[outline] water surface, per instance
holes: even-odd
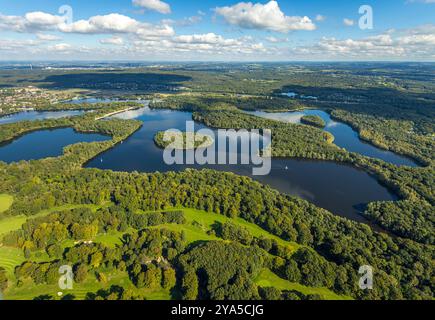
[[[86,103],[90,104],[103,103],[122,102],[125,100],[120,100],[109,98],[100,98],[90,97],[88,98],[82,98],[65,101],[65,103],[76,104],[81,104]]]
[[[163,160],[163,151],[156,146],[153,140],[154,135],[159,131],[170,129],[186,130],[186,122],[192,119],[191,113],[143,108],[139,110],[125,112],[116,116],[125,119],[138,119],[144,122],[143,127],[121,144],[90,161],[86,166],[96,168],[130,172],[134,171],[145,172],[154,172],[181,171],[187,168],[201,169],[208,168],[216,170],[232,172],[239,175],[248,176],[262,183],[270,186],[284,193],[300,197],[334,213],[357,221],[366,222],[364,218],[359,214],[365,204],[374,201],[389,200],[397,200],[397,197],[382,186],[371,176],[365,172],[349,166],[331,162],[327,162],[287,159],[272,159],[272,172],[266,176],[252,176],[252,165],[167,165]],[[222,151],[215,143],[214,147],[217,155]],[[195,129],[205,129],[204,125],[197,123]]]
[[[57,119],[72,116],[76,116],[84,114],[84,111],[76,110],[70,111],[31,111],[21,112],[6,116],[0,117],[0,125],[3,124],[14,123],[22,121],[31,121],[38,120],[53,119]]]
[[[56,157],[63,154],[63,148],[68,145],[74,144],[80,142],[106,141],[112,138],[99,134],[78,133],[71,128],[60,128],[62,129],[44,130],[40,130],[26,134],[10,142],[0,144],[0,161],[7,162],[5,163],[17,162],[21,160],[35,160],[50,157]]]
[[[271,113],[259,111],[247,113],[269,119],[297,124],[301,123],[301,118],[306,115],[316,115],[321,117],[325,121],[326,125],[324,130],[329,132],[334,135],[335,139],[334,143],[338,146],[344,148],[349,151],[358,153],[370,157],[384,160],[385,161],[396,165],[403,166],[417,167],[419,164],[411,159],[393,152],[381,149],[360,139],[358,132],[348,125],[344,123],[333,120],[327,112],[319,110],[305,110],[303,111],[293,112]]]

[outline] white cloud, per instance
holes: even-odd
[[[170,25],[173,25],[181,27],[185,27],[194,25],[200,23],[203,19],[203,15],[202,15],[198,13],[198,15],[184,18],[180,20],[176,20],[168,19],[162,20],[162,23]]]
[[[325,21],[326,19],[326,17],[322,15],[318,14],[317,16],[316,14],[315,20],[319,22]]]
[[[54,51],[62,52],[70,50],[73,47],[69,44],[65,43],[60,43],[52,46],[49,46],[48,49]]]
[[[271,43],[282,43],[287,42],[290,40],[287,38],[279,38],[271,36],[267,37],[266,36],[266,40]]]
[[[25,28],[24,20],[22,17],[16,16],[10,16],[4,15],[0,13],[0,30],[5,30],[19,32],[23,32]]]
[[[51,26],[55,26],[61,24],[65,22],[65,18],[60,16],[57,16],[42,12],[29,12],[31,13],[26,13],[24,18],[29,25],[36,26],[40,26],[44,27]]]
[[[216,53],[220,53],[224,52],[229,53],[242,53],[249,54],[265,50],[263,44],[254,42],[250,37],[243,37],[238,39],[226,38],[220,35],[213,33],[204,34],[182,35],[172,39],[171,43],[176,49],[181,50]]]
[[[39,40],[46,41],[56,41],[61,40],[61,38],[57,36],[49,34],[39,33],[36,35]]]
[[[86,20],[80,20],[69,24],[65,23],[65,18],[41,12],[30,12],[23,17],[17,16],[10,16],[0,15],[0,30],[4,30],[17,32],[40,33],[43,31],[57,31],[65,33],[94,34],[132,34],[142,38],[153,37],[163,37],[175,35],[174,29],[170,26],[166,24],[160,25],[154,25],[149,23],[141,22],[127,16],[116,13],[105,15],[99,15],[91,17]]]
[[[390,35],[378,35],[380,36],[369,37],[364,39],[356,40],[350,39],[342,40],[338,40],[334,38],[324,38],[318,43],[319,47],[327,51],[335,53],[362,54],[361,53],[380,50],[388,50],[392,47],[393,41]]]
[[[160,25],[155,25],[148,23],[138,21],[127,16],[115,13],[103,16],[96,16],[92,17],[87,20],[81,20],[71,24],[63,24],[58,27],[62,32],[71,33],[94,34],[132,34],[142,39],[173,36],[175,33],[174,29],[170,26],[166,24]]]
[[[64,23],[64,18],[62,17],[42,12],[30,12],[26,13],[24,17],[20,16],[9,16],[0,14],[0,30],[4,30],[18,32],[30,32],[30,33],[48,29],[52,28],[60,24]]]
[[[277,2],[278,1],[271,1],[265,4],[258,3],[254,4],[250,2],[241,2],[235,5],[215,8],[215,12],[226,20],[227,23],[244,28],[253,29],[261,29],[285,33],[295,30],[315,30],[316,28],[315,24],[306,16],[302,17],[296,16],[286,16],[281,10]]]
[[[136,36],[142,39],[147,39],[151,38],[153,39],[163,37],[169,37],[175,35],[175,31],[172,27],[168,25],[156,26],[148,24],[149,25],[143,25],[135,32]]]
[[[99,40],[101,44],[114,45],[123,45],[124,43],[124,39],[121,37],[115,36],[113,37]]]
[[[200,43],[205,44],[222,44],[229,45],[236,44],[240,43],[236,40],[232,39],[226,39],[221,36],[214,33],[209,33],[207,34],[203,34],[183,35],[179,36],[174,39],[177,42],[181,43],[200,44]]]
[[[416,28],[404,30],[390,30],[381,34],[360,39],[348,39],[322,38],[316,45],[295,48],[291,50],[292,54],[300,56],[309,56],[315,59],[322,59],[327,56],[330,59],[345,59],[374,60],[378,59],[387,60],[434,60],[435,56],[435,25],[427,25]]]
[[[411,3],[415,2],[428,4],[432,4],[435,3],[435,0],[408,0],[408,2],[413,2]]]
[[[297,46],[297,41],[289,42],[285,35],[269,34],[259,36],[227,37],[210,32],[176,35],[174,27],[183,23],[179,21],[164,20],[157,24],[144,22],[116,13],[100,15],[77,21],[71,24],[66,24],[62,17],[41,12],[31,12],[22,16],[9,16],[0,14],[0,30],[32,34],[33,40],[0,40],[0,52],[8,52],[2,57],[23,58],[53,58],[57,55],[61,58],[69,57],[79,59],[108,58],[142,59],[169,60],[179,59],[190,60],[236,59],[243,60],[289,60],[294,59],[329,60],[435,60],[435,25],[431,24],[405,30],[389,30],[374,36],[356,39],[323,38],[316,42],[311,40],[306,44]],[[278,31],[284,33],[290,31],[289,20],[281,11],[275,0],[263,5],[248,3],[242,3],[247,9],[238,17],[239,10],[235,9],[240,3],[232,7],[224,7],[230,9],[231,14],[228,19],[235,19],[233,24],[248,28]],[[84,37],[88,34],[106,35],[100,40],[94,40],[94,44],[87,47],[74,44],[60,43],[49,45],[48,41],[59,42],[61,33],[77,33]],[[270,9],[263,12],[257,8]],[[198,12],[198,18],[203,15]],[[185,19],[192,21],[193,17]]]
[[[29,49],[29,47],[32,47],[37,46],[41,44],[41,42],[37,40],[16,40],[4,39],[0,39],[0,51],[23,50]]]
[[[354,20],[346,18],[344,18],[343,21],[344,25],[349,26],[353,26],[355,24]]]
[[[59,29],[63,32],[72,33],[87,33],[91,34],[112,33],[131,33],[136,31],[140,27],[140,23],[136,20],[126,16],[115,13],[102,16],[94,16],[86,20],[80,20],[76,22],[69,24],[63,24],[59,25]]]
[[[406,30],[402,30],[398,39],[398,43],[401,45],[435,45],[435,25],[429,25],[423,25],[416,28]]]
[[[435,47],[435,34],[422,34],[420,35],[406,36],[398,38],[399,44],[412,45],[434,45]]]
[[[166,59],[174,59],[174,57],[185,59],[196,59],[202,56],[208,58],[219,56],[220,57],[229,57],[252,56],[262,54],[267,54],[268,50],[262,43],[255,42],[251,37],[242,37],[237,39],[233,38],[224,38],[223,36],[213,33],[202,34],[182,35],[162,40],[134,40],[130,49],[130,53],[139,54],[153,54],[159,57],[166,57]]]
[[[171,13],[171,9],[169,5],[169,4],[159,0],[133,0],[133,4],[140,7],[151,10],[156,11],[163,14],[167,14]]]

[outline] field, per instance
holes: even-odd
[[[159,226],[157,228],[164,228],[179,232],[184,231],[186,232],[186,237],[188,242],[191,243],[198,241],[220,240],[218,237],[207,234],[212,229],[213,224],[217,222],[222,223],[230,222],[246,229],[255,237],[262,237],[277,241],[281,245],[289,247],[293,250],[296,250],[301,246],[295,243],[286,241],[278,237],[273,235],[261,228],[240,218],[231,219],[225,216],[198,210],[181,208],[187,221],[185,225],[170,224]]]
[[[34,297],[50,297],[57,299],[67,296],[71,296],[78,300],[84,300],[88,293],[93,293],[102,290],[107,290],[113,285],[122,287],[137,291],[125,272],[112,271],[104,274],[107,276],[107,282],[103,283],[99,282],[94,275],[90,276],[85,282],[80,284],[74,283],[73,289],[62,292],[62,295],[58,295],[59,291],[59,287],[56,285],[36,285],[30,281],[26,281],[20,288],[15,287],[9,290],[6,295],[6,299],[11,300],[31,300],[36,298]],[[161,288],[152,290],[148,289],[140,291],[145,296],[147,300],[170,300],[170,295],[168,291]]]
[[[19,216],[14,216],[6,218],[0,220],[0,238],[7,233],[16,230],[20,229],[23,224],[27,221],[28,217],[24,215],[17,215]],[[38,214],[31,217],[32,218],[42,217],[54,212],[59,211],[69,210],[80,207],[87,207],[93,210],[97,210],[100,206],[90,205],[65,205],[63,206],[53,207],[53,208],[39,212]],[[1,196],[0,199],[1,201]],[[11,203],[12,205],[12,200]]]
[[[108,232],[110,233],[101,234],[97,235],[95,239],[93,241],[97,243],[101,243],[110,248],[114,248],[118,245],[122,245],[122,243],[121,239],[124,233],[118,232]]]
[[[20,216],[15,216],[6,218],[2,220],[0,220],[0,238],[5,234],[11,231],[17,230],[26,222],[27,218],[27,217],[23,215],[18,215]]]
[[[13,197],[9,195],[5,194],[0,194],[0,213],[1,213],[7,210],[12,205],[13,201]]]
[[[262,287],[274,287],[280,290],[298,291],[306,295],[311,295],[316,294],[320,295],[323,299],[328,300],[350,300],[350,297],[338,295],[326,288],[316,288],[304,286],[297,283],[293,283],[279,277],[268,269],[264,269],[258,276],[255,280],[256,284]]]
[[[0,247],[0,267],[1,267],[5,268],[8,276],[13,276],[15,267],[25,261],[24,255],[22,250],[16,248]]]

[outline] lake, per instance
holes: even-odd
[[[84,111],[76,110],[71,111],[33,111],[21,112],[6,116],[0,117],[0,125],[3,124],[14,123],[22,121],[44,120],[45,119],[55,119],[67,117],[72,116],[76,116],[84,114]]]
[[[351,152],[355,152],[370,157],[380,159],[399,166],[419,167],[418,163],[409,158],[390,151],[384,150],[363,141],[359,138],[359,134],[350,126],[344,123],[333,120],[327,112],[320,110],[305,110],[303,111],[275,113],[271,113],[259,111],[246,113],[269,119],[290,123],[297,124],[301,124],[301,118],[306,115],[313,115],[320,116],[325,121],[326,125],[324,130],[329,132],[334,135],[335,139],[334,144]]]
[[[63,154],[63,147],[80,142],[89,142],[110,140],[110,137],[98,134],[79,133],[70,128],[62,128],[60,129],[34,131],[17,138],[10,142],[2,143],[0,145],[0,161],[7,162],[5,163],[17,162],[21,160],[34,160],[49,157],[56,157]]]
[[[65,101],[65,103],[76,104],[81,104],[85,103],[89,104],[104,103],[121,102],[125,102],[125,100],[120,100],[108,98],[101,98],[89,97],[87,98],[82,98]]]
[[[239,175],[247,176],[287,194],[300,197],[309,201],[338,215],[362,222],[368,222],[359,214],[366,203],[374,201],[390,201],[397,200],[397,197],[370,175],[353,167],[337,163],[291,159],[272,159],[272,172],[266,176],[252,176],[252,165],[167,165],[163,160],[163,150],[156,146],[153,139],[156,132],[171,129],[185,130],[186,122],[192,120],[192,114],[188,112],[161,110],[151,110],[146,108],[119,114],[113,117],[128,119],[137,119],[143,121],[143,127],[122,143],[102,154],[88,163],[86,167],[123,171],[156,172],[181,171],[187,168],[201,169],[208,168],[216,170],[232,172]],[[203,124],[195,123],[195,130],[206,128]],[[215,143],[216,154],[221,152]]]

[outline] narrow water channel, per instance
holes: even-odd
[[[315,115],[320,117],[325,121],[326,125],[324,130],[329,132],[334,135],[335,139],[334,144],[351,152],[355,152],[370,157],[380,159],[399,166],[405,166],[416,167],[420,165],[411,159],[393,152],[381,149],[373,145],[363,141],[359,138],[359,134],[348,125],[344,123],[333,120],[327,112],[320,110],[306,110],[302,111],[292,112],[270,113],[261,111],[251,112],[247,113],[264,118],[290,123],[297,124],[301,123],[301,118],[306,115]]]

